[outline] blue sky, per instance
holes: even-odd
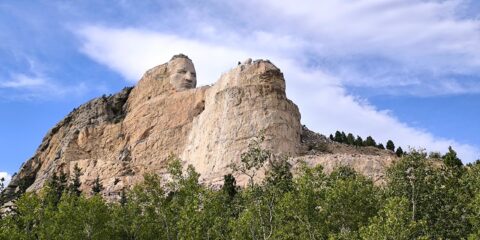
[[[196,65],[199,85],[212,84],[223,73],[248,57],[270,59],[284,72],[287,82],[287,94],[299,107],[302,114],[302,122],[312,129],[325,134],[331,133],[338,129],[364,136],[371,135],[380,142],[390,139],[405,149],[409,147],[425,147],[429,151],[445,151],[451,144],[465,163],[480,158],[480,128],[477,120],[480,116],[480,2],[475,0],[415,0],[335,0],[255,1],[251,0],[235,1],[208,0],[204,1],[88,1],[19,1],[0,2],[0,152],[0,176],[8,176],[18,170],[22,162],[31,157],[46,132],[75,107],[97,96],[116,92],[125,86],[134,85],[147,69],[167,61],[174,54],[181,52],[190,56]]]

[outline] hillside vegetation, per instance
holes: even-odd
[[[241,163],[232,167],[237,173],[246,174],[251,180],[246,188],[237,188],[234,176],[226,174],[222,188],[214,189],[199,183],[199,175],[191,165],[184,171],[178,158],[171,156],[168,167],[169,181],[164,183],[158,175],[145,174],[144,182],[124,192],[118,202],[108,203],[98,194],[103,189],[99,180],[95,183],[91,193],[81,193],[78,179],[82,170],[77,167],[73,179],[67,179],[64,174],[55,175],[39,194],[26,193],[18,199],[12,212],[3,216],[0,223],[0,239],[463,239],[480,239],[480,163],[463,166],[452,149],[445,155],[438,158],[428,157],[423,151],[411,150],[387,170],[386,185],[377,186],[370,180],[347,167],[339,167],[329,175],[325,175],[321,166],[311,168],[304,165],[294,177],[287,159],[276,157],[254,143],[241,157]],[[253,182],[255,170],[267,167],[267,175],[262,183]]]

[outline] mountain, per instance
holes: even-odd
[[[33,157],[25,162],[3,193],[7,200],[12,200],[19,193],[26,191],[38,191],[53,175],[64,171],[68,177],[76,165],[82,170],[81,182],[83,191],[88,193],[97,177],[105,188],[102,193],[107,198],[116,199],[124,188],[128,188],[141,181],[145,173],[158,173],[166,178],[166,163],[170,156],[179,156],[184,166],[192,165],[201,176],[201,181],[210,185],[222,184],[224,175],[232,172],[230,165],[239,162],[241,154],[245,152],[252,141],[261,135],[265,138],[261,146],[276,155],[288,156],[295,167],[300,161],[311,165],[322,164],[328,172],[337,166],[347,165],[381,183],[385,169],[397,158],[392,152],[371,147],[355,147],[333,142],[322,135],[313,132],[301,124],[298,107],[285,94],[285,80],[281,71],[268,60],[247,60],[222,75],[216,83],[210,86],[196,87],[196,74],[192,61],[186,56],[181,54],[175,56],[167,63],[155,67],[147,71],[134,88],[127,88],[116,94],[93,99],[74,110],[47,133]],[[237,184],[246,185],[247,177],[237,174]],[[263,176],[261,171],[257,176],[257,180]]]

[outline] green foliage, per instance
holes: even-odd
[[[374,139],[370,136],[368,136],[365,141],[364,144],[364,146],[370,146],[375,147],[376,145],[376,143]]]
[[[254,187],[254,180],[255,176],[259,169],[263,167],[266,162],[270,162],[272,156],[270,152],[262,148],[261,145],[265,138],[262,134],[251,142],[250,141],[247,151],[241,154],[241,160],[240,164],[233,164],[230,166],[234,172],[239,172],[249,177],[249,183],[250,187]]]
[[[400,147],[398,147],[395,153],[398,157],[402,157],[404,154],[404,152],[402,148]]]
[[[358,135],[355,141],[355,144],[353,145],[358,146],[360,147],[361,145],[362,147],[364,142],[363,139],[359,136]]]
[[[78,164],[75,164],[73,172],[73,177],[71,180],[71,182],[68,188],[69,192],[76,195],[76,196],[80,196],[81,192],[80,188],[81,186],[80,178],[83,174],[82,175],[81,170],[78,166]]]
[[[472,164],[465,166],[448,165],[443,162],[429,160],[423,151],[412,150],[391,166],[387,173],[385,185],[377,186],[369,179],[344,166],[335,168],[330,174],[326,174],[321,166],[308,167],[306,163],[299,163],[294,176],[289,159],[271,155],[256,142],[243,156],[247,160],[239,166],[244,170],[225,175],[223,187],[211,188],[199,183],[199,174],[190,166],[183,166],[181,160],[171,154],[168,160],[168,182],[155,174],[145,174],[143,182],[130,189],[120,191],[119,203],[108,203],[97,194],[89,197],[68,190],[66,176],[53,175],[41,192],[24,194],[16,201],[15,213],[2,216],[0,223],[0,239],[311,239],[480,239],[480,164]],[[237,188],[235,176],[259,169],[267,162],[264,181],[241,188]]]
[[[103,192],[104,188],[100,181],[99,177],[97,175],[97,177],[94,181],[92,188],[92,195],[94,195],[99,194],[102,190]]]
[[[393,197],[388,199],[387,199],[383,208],[378,215],[370,219],[369,225],[364,227],[360,231],[360,235],[362,239],[377,240],[391,239],[392,240],[400,240],[421,239],[423,234],[421,230],[425,227],[423,222],[416,222],[411,219],[412,214],[409,209],[409,200],[402,197]]]
[[[392,152],[395,151],[395,146],[392,140],[388,140],[386,144],[386,149],[392,151]]]
[[[460,167],[463,165],[461,161],[457,156],[457,153],[453,150],[451,146],[449,146],[448,151],[443,157],[444,162],[446,166],[453,167]]]
[[[0,178],[0,193],[3,192],[5,185],[4,187],[5,178],[1,177],[3,178]]]
[[[227,174],[229,175],[224,175],[224,184],[222,187],[222,191],[228,196],[228,200],[231,201],[233,200],[236,195],[238,191],[238,187],[236,185],[236,181],[235,177],[231,174]]]

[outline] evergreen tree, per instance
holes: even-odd
[[[385,148],[383,144],[381,143],[380,142],[377,146],[377,148],[384,150]]]
[[[345,132],[342,131],[341,134],[341,142],[347,144],[348,144],[347,136],[346,136]]]
[[[355,139],[352,133],[349,133],[347,136],[347,144],[350,145],[354,145],[355,143]]]
[[[361,145],[362,147],[364,142],[363,139],[359,136],[357,135],[357,137],[355,141],[355,146],[361,147]]]
[[[73,177],[69,186],[69,192],[77,196],[80,196],[81,192],[80,188],[81,186],[80,178],[82,175],[81,170],[78,166],[78,164],[75,164],[73,172]]]
[[[120,199],[119,204],[120,202],[121,206],[125,206],[126,205],[128,201],[125,191],[125,189],[122,189],[120,195]]]
[[[334,141],[334,138],[332,134],[330,134],[329,139],[333,141]]]
[[[100,192],[104,190],[104,188],[100,181],[98,175],[97,177],[94,181],[92,188],[92,195],[95,195],[100,193],[102,193]]]
[[[398,157],[402,157],[404,154],[404,152],[402,148],[400,147],[398,147],[396,151],[397,152],[395,152]]]
[[[368,136],[365,141],[364,144],[364,146],[371,146],[375,147],[376,145],[376,143],[374,139],[370,136]]]
[[[234,176],[231,174],[227,174],[229,175],[224,175],[224,184],[222,187],[222,191],[228,196],[230,201],[236,196],[237,192],[236,180]]]
[[[2,193],[4,189],[4,185],[5,179],[3,176],[0,180],[0,193]]]
[[[342,143],[342,136],[341,132],[337,130],[335,133],[334,141],[341,143]]]
[[[449,146],[448,151],[443,157],[444,162],[446,166],[453,167],[459,167],[463,166],[463,164],[461,160],[457,157],[457,155],[456,151],[453,150],[451,146]]]
[[[388,140],[386,144],[386,149],[387,149],[393,152],[395,151],[395,146],[392,140]]]

